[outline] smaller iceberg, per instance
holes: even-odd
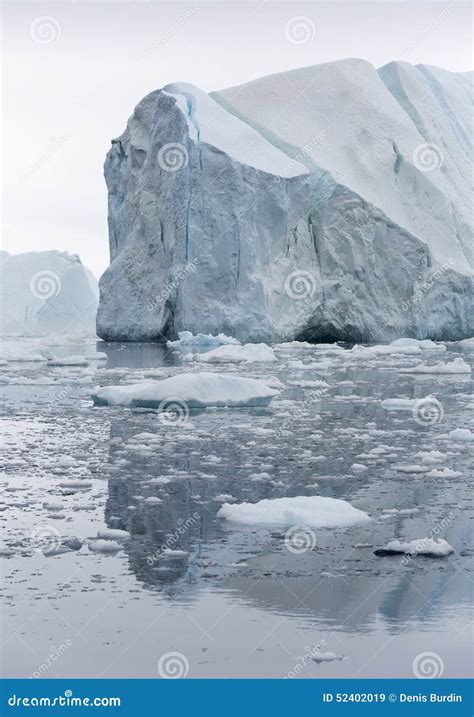
[[[348,501],[328,497],[316,496],[306,497],[289,497],[274,499],[265,499],[253,504],[249,503],[233,504],[225,503],[219,511],[217,516],[244,525],[251,525],[287,527],[299,525],[311,528],[328,528],[349,526],[370,521],[368,514],[354,507]]]
[[[454,552],[452,547],[445,539],[435,539],[426,537],[408,542],[402,542],[398,540],[391,541],[383,548],[374,551],[377,556],[382,557],[396,555],[422,556],[435,558],[444,557]]]
[[[208,334],[199,333],[194,335],[189,331],[178,332],[178,340],[174,341],[167,341],[168,348],[186,354],[193,353],[200,354],[211,350],[223,345],[233,345],[240,346],[240,342],[236,339],[221,333],[215,336]]]
[[[174,405],[184,408],[227,407],[266,407],[275,395],[279,395],[279,391],[268,386],[264,381],[221,373],[201,372],[197,373],[183,373],[163,380],[122,386],[111,386],[96,389],[92,395],[94,405],[124,406],[157,409],[166,411],[172,409]]]

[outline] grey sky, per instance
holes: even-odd
[[[209,91],[241,83],[274,72],[349,57],[361,57],[379,66],[393,59],[437,65],[456,71],[471,70],[471,4],[462,2],[311,2],[221,2],[110,2],[3,3],[3,190],[4,248],[12,253],[53,248],[76,252],[98,277],[108,264],[107,197],[101,167],[111,139],[122,132],[135,104],[147,93],[170,82],[187,81]],[[285,35],[285,24],[296,16],[304,16],[314,23],[315,37],[299,45],[288,41]],[[49,20],[35,23],[36,19],[46,16]]]

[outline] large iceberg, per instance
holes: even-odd
[[[85,267],[77,255],[52,250],[11,255],[4,251],[0,252],[1,287],[0,292],[0,329],[1,333],[24,334],[35,334],[55,332],[88,332],[95,333],[95,322],[99,294],[97,282],[90,270]]]
[[[137,105],[124,133],[113,141],[105,163],[111,264],[101,279],[97,332],[107,340],[145,340],[174,339],[180,331],[233,335],[243,342],[370,340],[385,341],[404,337],[457,340],[474,334],[472,245],[470,224],[471,88],[469,73],[452,73],[438,68],[394,62],[378,70],[363,60],[345,60],[281,73],[209,95],[183,82],[150,93]]]

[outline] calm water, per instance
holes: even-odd
[[[317,350],[281,350],[273,364],[221,365],[211,369],[255,377],[276,377],[286,385],[268,409],[213,409],[193,413],[183,422],[163,421],[163,416],[151,411],[93,407],[89,397],[92,387],[156,378],[204,367],[180,363],[164,346],[109,344],[91,342],[54,346],[51,351],[60,356],[105,352],[108,359],[83,368],[52,368],[38,362],[12,362],[0,369],[11,382],[1,386],[2,461],[0,518],[2,525],[2,675],[12,677],[158,677],[158,662],[165,653],[179,652],[193,677],[413,677],[413,660],[423,652],[436,652],[446,677],[470,676],[473,659],[470,606],[473,588],[470,444],[447,436],[454,428],[473,428],[470,375],[406,374],[397,371],[420,361],[414,356],[379,356],[369,360]],[[241,502],[286,496],[321,495],[344,499],[370,514],[372,521],[357,527],[316,530],[314,549],[297,554],[288,550],[281,528],[240,528],[216,516],[225,494]],[[411,540],[427,536],[444,537],[456,552],[445,559],[377,558],[372,551],[395,538]],[[387,411],[380,405],[383,399],[397,397],[420,398],[432,394],[439,400],[443,413],[433,425],[414,420],[411,410]],[[128,530],[132,537],[113,556],[91,552],[86,543],[105,527]],[[399,466],[422,464],[417,452],[439,450],[445,458],[432,468],[461,472],[459,477],[400,471]],[[75,536],[84,543],[82,549],[47,558],[39,547],[39,536],[58,541]],[[473,365],[474,352],[451,343],[447,352],[426,352],[423,362],[447,361],[461,355]],[[318,649],[344,658],[319,664],[310,659]],[[81,490],[59,485],[68,478],[86,479],[88,486]],[[42,506],[46,502],[62,503],[63,509],[51,511]],[[37,346],[25,340],[21,350],[35,354]],[[160,555],[162,545],[184,553]],[[419,509],[407,514],[382,512],[393,509]],[[297,384],[324,380],[329,387]]]

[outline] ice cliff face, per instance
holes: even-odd
[[[349,60],[274,75],[209,96],[188,84],[170,85],[145,97],[137,106],[123,135],[113,142],[104,166],[109,195],[109,229],[111,265],[100,281],[101,296],[97,324],[98,335],[110,340],[151,340],[174,337],[178,331],[231,334],[244,341],[273,341],[297,338],[320,340],[386,340],[408,335],[419,338],[456,339],[474,334],[472,251],[470,221],[470,84],[468,75],[396,62],[377,70],[364,61]]]
[[[28,334],[59,332],[94,332],[99,293],[96,279],[92,274],[81,262],[79,257],[65,252],[53,251],[31,252],[11,255],[2,250],[0,257],[1,288],[0,293],[0,329],[1,333]]]

